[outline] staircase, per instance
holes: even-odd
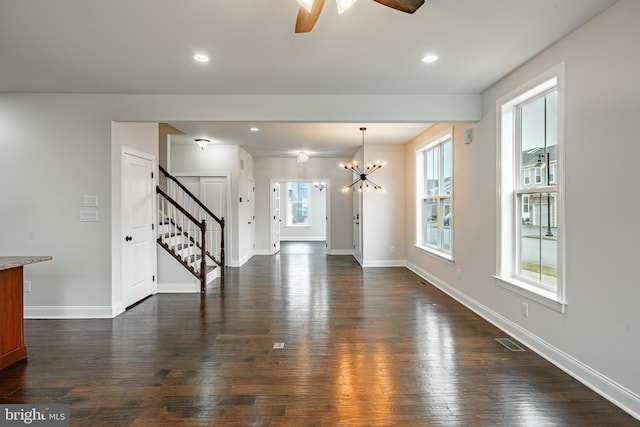
[[[166,192],[159,185],[156,189],[158,212],[158,244],[200,281],[200,292],[205,293],[206,284],[218,276],[216,269],[220,268],[219,275],[223,277],[225,268],[224,233],[225,221],[214,214],[196,197],[174,177],[167,172],[164,168],[160,167],[166,186]]]

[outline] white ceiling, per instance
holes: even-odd
[[[359,0],[350,10],[338,16],[335,2],[328,0],[312,33],[293,34],[298,6],[296,0],[0,0],[0,92],[218,94],[460,94],[479,93],[550,45],[612,5],[616,0],[429,0],[413,15],[401,13],[370,0]],[[325,155],[342,152],[348,139],[351,153],[360,142],[359,124],[309,124],[307,131],[302,124],[258,124],[262,131],[247,137],[245,124],[182,123],[172,123],[186,133],[185,141],[202,135],[223,141],[243,141],[254,155],[279,154],[304,148]],[[393,141],[385,141],[371,123],[365,140],[391,142],[415,136],[421,129],[411,124],[402,133],[397,126],[379,126],[380,132],[392,129]],[[207,65],[193,62],[195,52],[206,52],[212,59]],[[432,51],[441,58],[434,64],[422,64],[421,57]]]

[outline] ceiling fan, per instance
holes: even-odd
[[[297,17],[295,29],[295,33],[299,33],[310,32],[313,28],[317,20],[326,0],[297,0],[300,5]],[[388,7],[410,14],[414,13],[417,9],[423,5],[425,0],[373,0]],[[338,13],[342,13],[353,5],[358,0],[336,0],[338,8]]]

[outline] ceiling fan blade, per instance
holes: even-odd
[[[373,0],[386,6],[403,12],[412,14],[419,8],[423,5],[425,0]]]
[[[325,0],[315,0],[313,4],[311,12],[307,12],[306,8],[300,7],[298,12],[295,29],[295,33],[299,33],[310,32],[313,28],[317,20],[324,5]]]

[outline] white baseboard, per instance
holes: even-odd
[[[364,260],[363,264],[362,266],[366,268],[369,267],[406,267],[407,265],[406,260]]]
[[[308,242],[325,241],[327,237],[323,236],[286,236],[288,237],[281,236],[280,241],[290,242],[293,241],[304,241]]]
[[[610,379],[606,376],[545,341],[462,292],[444,282],[412,263],[407,263],[407,268],[420,276],[498,328],[510,335],[541,356],[577,380],[619,407],[640,421],[640,396],[632,391]]]
[[[200,293],[200,284],[195,282],[193,283],[158,283],[158,293]]]
[[[104,318],[112,318],[119,313],[110,306],[24,306],[24,319],[81,319]]]
[[[254,251],[254,255],[261,255],[259,256],[268,255],[272,255],[272,251],[269,249],[255,249]]]
[[[351,249],[331,249],[333,250],[329,250],[328,255],[345,255],[352,256],[353,254],[353,250]]]

